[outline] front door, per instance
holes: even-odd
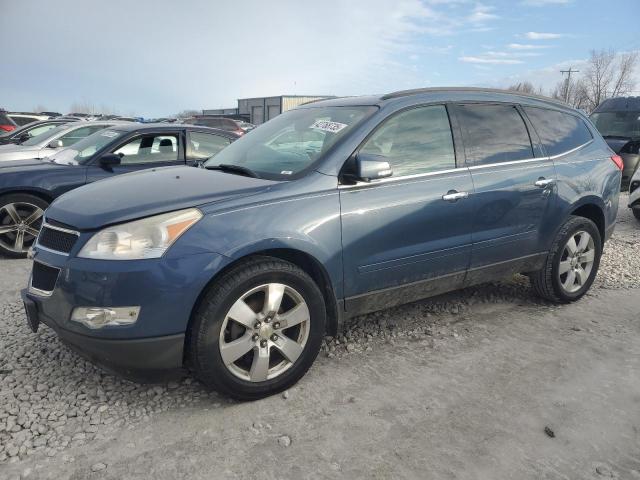
[[[544,220],[552,217],[556,196],[555,184],[556,176],[553,161],[543,154],[536,135],[517,106],[506,104],[479,104],[456,105],[455,113],[461,127],[467,164],[470,168],[475,189],[474,209],[472,214],[473,232],[473,245],[470,271],[468,277],[469,284],[489,279],[493,270],[496,277],[503,277],[511,272],[537,270],[542,255],[539,237],[548,233],[540,230],[545,226]]]
[[[340,186],[340,192],[346,309],[351,312],[362,313],[461,287],[470,260],[471,244],[471,208],[473,188],[470,172],[465,166],[457,166],[453,139],[446,107],[442,104],[416,107],[393,114],[381,124],[360,149],[364,153],[372,153],[386,157],[394,173],[390,178]]]
[[[94,161],[87,171],[87,183],[120,174],[151,168],[185,164],[182,141],[180,132],[163,131],[161,132],[140,134],[129,138],[107,153],[115,153],[121,156],[121,164],[108,168],[101,167],[98,160]]]

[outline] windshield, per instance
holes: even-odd
[[[54,137],[58,134],[66,130],[69,126],[65,124],[49,130],[38,135],[36,135],[22,143],[23,146],[33,146],[38,145]]]
[[[95,153],[103,147],[117,138],[123,136],[126,132],[122,131],[106,129],[108,130],[102,130],[88,136],[74,144],[72,147],[61,150],[48,158],[53,162],[61,164],[73,165],[82,164],[89,160]]]
[[[261,177],[270,179],[287,180],[309,168],[341,138],[345,135],[366,116],[374,111],[376,107],[317,107],[296,109],[288,111],[267,122],[234,142],[206,162],[204,166],[233,165],[249,169]]]
[[[618,136],[633,139],[640,138],[640,112],[631,112],[626,111],[622,112],[605,112],[593,113],[590,118],[593,122],[600,133],[604,136]]]

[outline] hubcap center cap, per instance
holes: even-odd
[[[269,339],[272,334],[274,333],[274,329],[273,329],[271,324],[267,323],[268,324],[262,324],[260,328],[256,331],[260,336],[263,339]]]

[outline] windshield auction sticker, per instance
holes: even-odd
[[[310,128],[328,132],[333,133],[337,133],[349,125],[337,122],[319,120],[310,126]]]

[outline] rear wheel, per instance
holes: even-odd
[[[0,197],[0,253],[13,258],[25,258],[29,249],[35,241],[41,227],[43,214],[48,205],[46,201],[38,197],[28,194],[11,194]]]
[[[256,257],[235,267],[210,286],[195,314],[193,324],[189,333],[188,345],[191,367],[202,382],[226,395],[243,400],[253,400],[273,394],[288,388],[300,379],[310,367],[318,354],[325,329],[325,310],[323,297],[318,287],[306,273],[291,263],[268,257]]]
[[[639,222],[640,220],[640,207],[634,207],[633,209],[632,207],[632,212],[635,217]]]
[[[531,276],[533,286],[537,294],[544,298],[557,303],[568,303],[579,299],[586,293],[593,283],[599,267],[602,249],[600,233],[593,221],[583,217],[571,216],[561,228],[556,237],[542,269]]]

